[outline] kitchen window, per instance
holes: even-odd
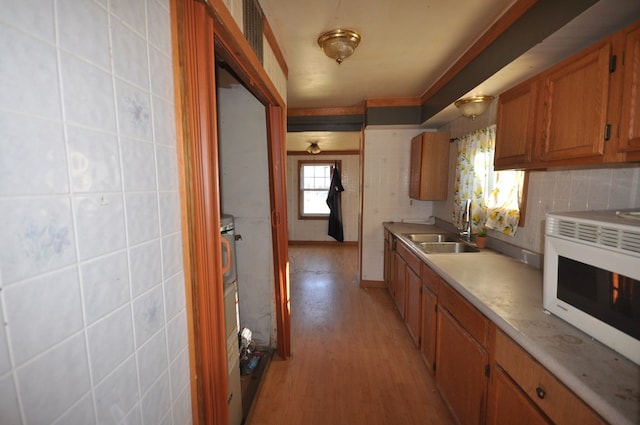
[[[453,222],[460,228],[462,224],[462,213],[467,200],[472,200],[472,230],[475,234],[481,228],[493,229],[503,234],[514,236],[519,225],[523,225],[525,200],[523,195],[526,182],[524,170],[493,171],[495,147],[495,125],[468,134],[458,139],[458,153],[456,161],[456,175],[454,185],[454,201]]]
[[[330,211],[326,201],[331,182],[333,168],[335,161],[320,162],[316,161],[299,161],[299,219],[328,219]],[[338,167],[340,167],[340,161],[338,161]]]

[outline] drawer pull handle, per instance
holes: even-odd
[[[537,387],[536,389],[536,393],[539,399],[544,399],[546,395],[546,391],[542,388],[541,387]]]

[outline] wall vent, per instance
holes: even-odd
[[[243,15],[244,35],[252,49],[258,58],[261,64],[263,63],[263,23],[264,15],[260,6],[257,0],[243,0]]]

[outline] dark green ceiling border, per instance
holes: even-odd
[[[365,114],[360,114],[356,115],[342,115],[320,116],[289,116],[287,119],[287,132],[293,132],[316,131],[361,131],[364,125],[365,119]]]

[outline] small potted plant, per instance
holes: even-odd
[[[476,236],[476,247],[482,249],[486,247],[487,239],[487,232],[485,227],[480,227],[482,228],[479,228],[477,233]]]

